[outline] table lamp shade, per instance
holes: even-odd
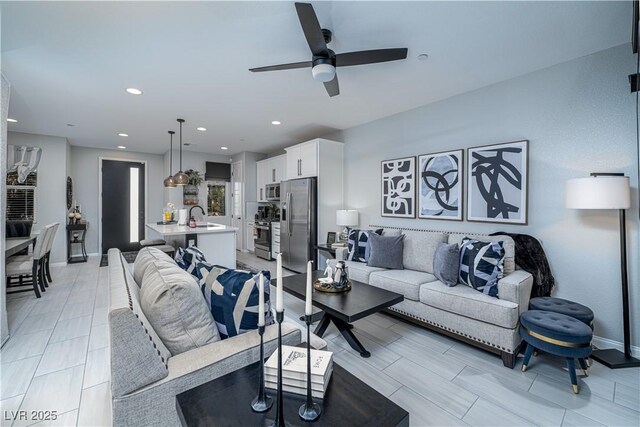
[[[628,209],[630,206],[630,190],[629,177],[621,176],[591,176],[593,177],[578,178],[567,181],[566,188],[566,207],[573,209]]]
[[[357,210],[336,210],[336,225],[341,226],[354,226],[358,225],[359,221],[359,216]]]

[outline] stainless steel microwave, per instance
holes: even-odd
[[[271,201],[279,201],[280,199],[280,184],[278,183],[276,184],[267,184],[265,189],[266,191],[266,200]]]

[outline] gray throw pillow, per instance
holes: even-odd
[[[433,273],[437,279],[447,286],[450,287],[456,286],[458,281],[459,267],[459,251],[458,244],[453,244],[449,245],[444,243],[439,243],[434,254],[433,265]]]
[[[394,269],[403,269],[403,257],[404,235],[392,236],[381,236],[375,233],[369,233],[370,254],[367,265],[371,267],[376,267]]]
[[[140,304],[143,312],[160,338],[172,355],[176,355],[220,340],[220,335],[197,282],[193,276],[183,270],[175,264],[171,265],[160,260],[149,264],[145,271],[140,292]]]

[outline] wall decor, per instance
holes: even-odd
[[[66,202],[67,210],[71,209],[72,205],[73,197],[73,187],[72,178],[68,176],[67,178],[66,187]]]
[[[462,220],[463,178],[463,149],[445,152],[422,155],[418,157],[418,218],[427,219]]]
[[[416,157],[408,157],[399,159],[385,160],[381,162],[382,200],[381,216],[393,217],[415,218],[415,169]]]
[[[467,212],[467,220],[473,221],[523,224],[527,223],[528,151],[528,140],[500,144],[468,148],[468,158],[467,173],[468,179]]]

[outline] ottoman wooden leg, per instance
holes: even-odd
[[[529,363],[531,357],[535,349],[534,348],[531,344],[527,344],[524,357],[522,368],[522,372],[525,372]]]
[[[567,365],[574,393],[577,394],[579,393],[579,389],[577,381],[577,378],[575,370],[575,359],[573,358],[567,358]]]
[[[579,360],[579,363],[582,369],[585,376],[588,376],[588,370],[587,359],[585,358],[581,358],[577,360]]]

